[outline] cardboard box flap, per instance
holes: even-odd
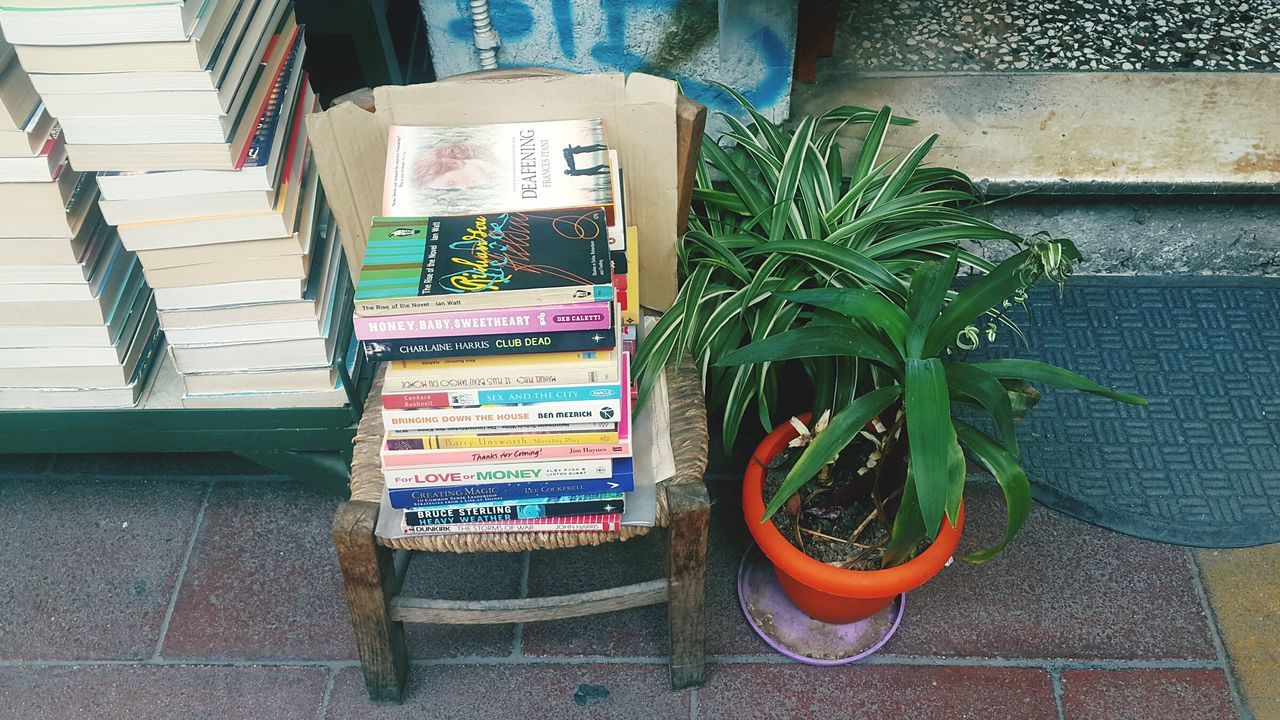
[[[349,102],[308,118],[308,126],[325,191],[340,227],[353,272],[357,274],[364,254],[369,219],[380,213],[386,155],[387,130],[390,125],[456,125],[589,118],[602,118],[609,144],[619,151],[623,169],[629,222],[638,227],[641,295],[646,305],[663,311],[669,308],[676,291],[676,248],[679,206],[677,147],[677,88],[674,81],[642,74],[607,73],[510,79],[469,79],[408,86],[388,86],[374,89],[376,112],[369,114]]]

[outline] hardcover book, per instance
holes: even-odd
[[[455,310],[473,310],[556,304],[598,302],[612,299],[611,271],[604,209],[597,207],[581,207],[560,210],[424,217],[374,218],[356,293],[356,315],[366,317]]]
[[[609,156],[601,119],[588,119],[446,127],[390,126],[383,201],[384,216],[433,216],[473,212],[532,211],[592,205],[606,207],[612,219],[613,193]]]

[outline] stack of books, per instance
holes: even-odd
[[[43,0],[4,0],[0,19],[51,114],[61,123],[70,164],[78,171],[97,171],[102,221],[116,227],[122,248],[136,254],[151,289],[175,370],[182,375],[186,407],[285,407],[342,405],[349,399],[338,368],[357,357],[350,329],[352,287],[336,226],[327,207],[311,157],[304,116],[319,108],[303,69],[305,46],[290,0]]]
[[[635,483],[631,439],[633,397],[628,368],[639,311],[633,241],[629,258],[618,158],[607,147],[600,120],[457,127],[391,127],[383,217],[374,218],[355,296],[356,333],[369,360],[387,361],[382,402],[386,516],[395,517],[394,535],[478,532],[617,531]]]
[[[61,130],[43,104],[8,43],[0,37],[0,408],[64,409],[134,406],[158,355],[161,343],[153,299],[134,254],[123,248],[117,232],[103,220],[96,206],[97,189],[92,174],[75,172],[66,161],[66,149]]]

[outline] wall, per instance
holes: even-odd
[[[789,113],[797,2],[783,0],[490,0],[491,18],[503,41],[498,53],[499,66],[531,65],[577,71],[639,71],[678,79],[684,92],[715,110],[731,110],[734,100],[711,83],[722,82],[744,93],[770,120],[783,121]],[[478,69],[467,0],[421,0],[436,74],[441,78]]]

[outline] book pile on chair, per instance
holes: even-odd
[[[145,282],[135,254],[124,248],[114,228],[104,222],[96,206],[97,189],[92,174],[76,172],[66,161],[66,145],[58,124],[45,107],[10,45],[0,36],[0,408],[68,408],[123,407],[135,405],[156,358],[160,340],[152,294]]]
[[[638,317],[634,234],[628,238],[617,154],[607,149],[601,120],[457,127],[391,126],[382,217],[374,218],[355,296],[355,330],[369,360],[387,361],[382,398],[384,509],[392,536],[463,532],[617,531],[635,483],[631,439],[633,395],[628,371]]]
[[[72,168],[98,174],[100,217],[115,228],[124,249],[135,253],[150,288],[174,369],[182,375],[184,407],[274,407],[343,405],[349,399],[340,379],[340,365],[357,357],[350,331],[351,281],[314,166],[304,120],[318,105],[303,69],[305,43],[290,0],[122,0],[69,3],[56,0],[4,0],[0,20],[50,114],[60,122]]]

